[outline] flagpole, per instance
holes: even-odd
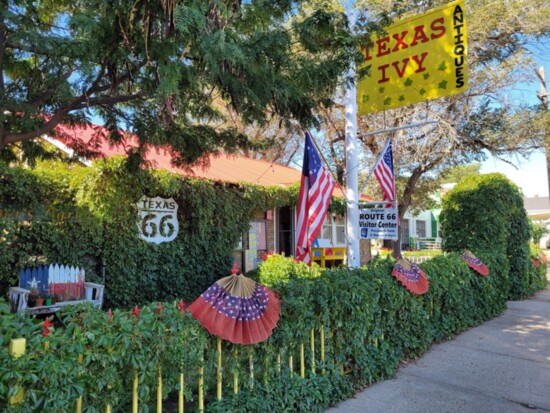
[[[357,100],[356,77],[356,68],[354,62],[346,74],[346,78],[352,78],[352,83],[346,81],[345,88],[345,135],[346,157],[346,180],[347,192],[346,199],[347,205],[346,228],[348,245],[347,246],[347,263],[349,267],[354,268],[360,267],[359,233],[358,190],[358,182],[357,159],[358,150],[357,137]],[[345,4],[345,10],[350,30],[352,30],[356,20],[356,16],[354,8],[354,0],[344,0]]]

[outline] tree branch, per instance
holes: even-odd
[[[53,53],[49,50],[45,50],[41,49],[35,45],[25,45],[16,43],[12,41],[8,41],[5,43],[5,47],[11,49],[19,50],[25,52],[43,56],[49,56]]]
[[[63,119],[71,110],[77,110],[87,108],[91,106],[110,105],[127,102],[133,100],[145,98],[145,93],[139,93],[139,94],[115,96],[109,96],[87,99],[81,97],[65,107],[59,110],[45,123],[39,128],[29,132],[14,134],[7,134],[4,139],[4,144],[8,144],[20,141],[27,141],[39,137],[52,131]]]
[[[4,140],[5,145],[12,143],[19,142],[28,141],[47,133],[51,132],[63,119],[72,108],[66,108],[57,112],[45,123],[39,128],[29,132],[14,134],[9,134],[5,135]]]

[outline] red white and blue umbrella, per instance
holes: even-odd
[[[272,333],[279,319],[280,309],[280,300],[275,293],[265,286],[250,279],[241,274],[237,274],[235,265],[231,276],[220,279],[211,286],[196,300],[188,308],[192,315],[211,333],[236,344],[254,344],[266,340]]]
[[[480,274],[484,276],[486,276],[489,274],[489,270],[486,265],[469,250],[465,249],[463,254],[462,257],[467,263],[469,267],[473,269]]]
[[[429,283],[425,274],[418,266],[404,259],[398,259],[391,274],[400,281],[405,288],[414,294],[421,295],[427,292],[429,288]]]

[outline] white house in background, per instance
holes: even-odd
[[[409,212],[405,213],[404,219],[401,222],[400,230],[401,246],[402,250],[415,249],[439,249],[441,246],[441,242],[439,220],[439,216],[440,210],[431,210],[427,211],[423,211],[417,215],[413,215]]]
[[[439,249],[441,246],[441,234],[439,220],[441,209],[435,209],[431,210],[425,210],[415,216],[409,212],[406,213],[403,220],[400,225],[400,232],[401,246],[402,250],[415,249]],[[441,198],[457,184],[455,183],[448,183],[442,185],[439,191],[432,196],[440,205]]]
[[[550,197],[540,197],[524,197],[524,206],[527,212],[528,216],[531,220],[536,221],[544,222],[550,231]],[[540,246],[544,248],[550,248],[550,237],[547,235],[541,239]]]

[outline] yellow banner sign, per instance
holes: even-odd
[[[365,61],[358,69],[370,66],[370,75],[363,78],[357,85],[358,97],[358,111],[360,115],[403,106],[462,92],[468,88],[466,15],[465,10],[465,0],[459,0],[431,10],[424,14],[400,21],[387,28],[385,36],[374,41],[372,45],[360,47]]]

